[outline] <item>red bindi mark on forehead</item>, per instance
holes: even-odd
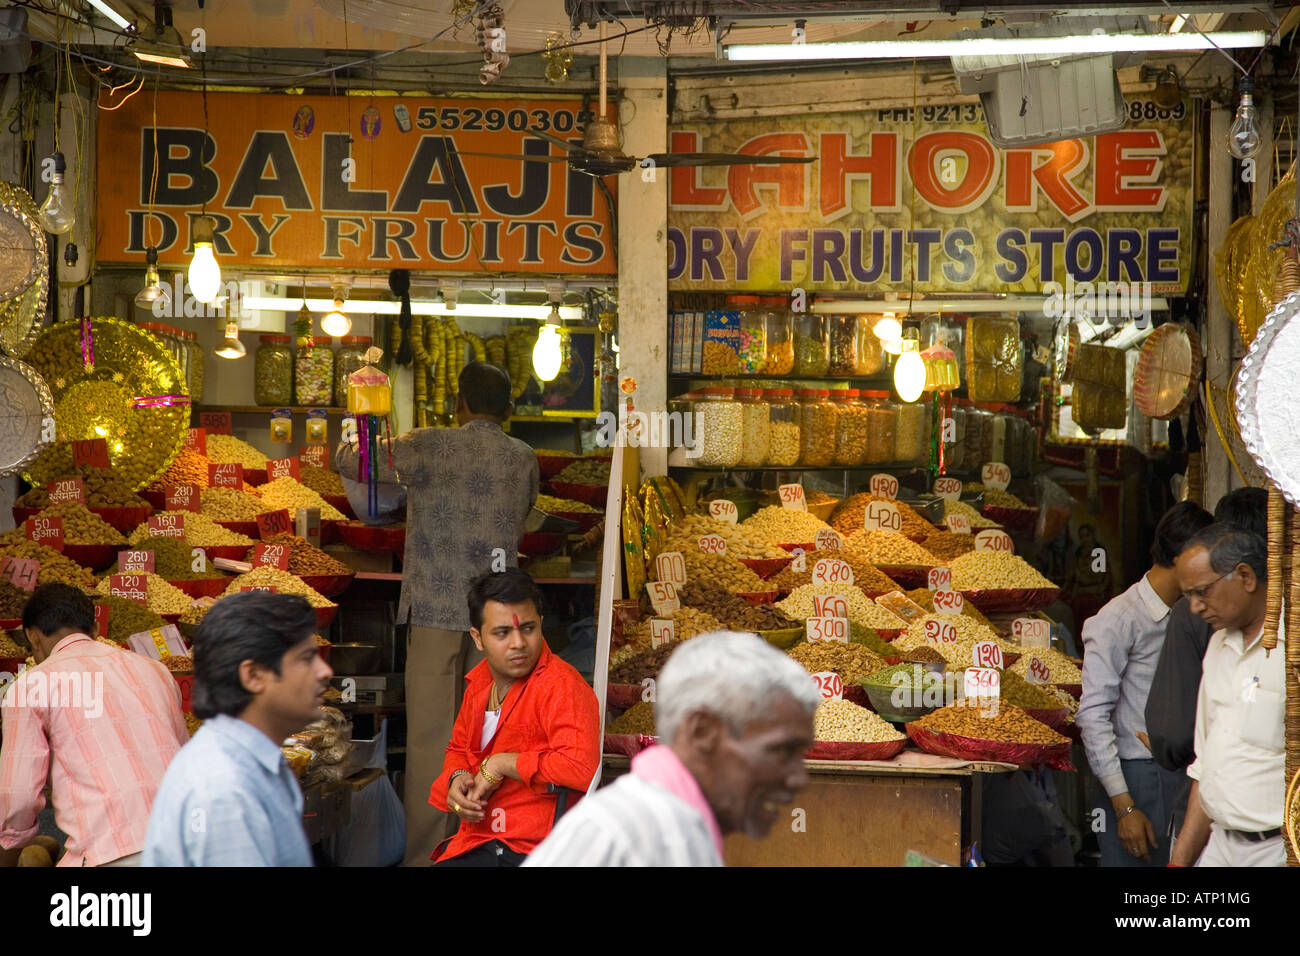
[[[519,629],[520,623],[517,615],[513,614],[512,615],[513,624],[515,629]]]

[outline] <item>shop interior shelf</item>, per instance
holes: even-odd
[[[596,581],[595,576],[589,577],[543,578],[534,579],[536,584],[555,585],[594,585]],[[356,572],[355,580],[392,581],[402,581],[402,575],[399,571],[394,573],[380,572]]]
[[[228,412],[232,414],[261,414],[268,415],[277,407],[288,407],[293,414],[304,414],[314,409],[323,407],[328,415],[342,415],[349,414],[346,407],[328,406],[247,406],[198,404],[193,406],[198,412],[210,411]]]

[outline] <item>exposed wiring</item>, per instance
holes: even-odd
[[[1184,22],[1189,25],[1244,76],[1251,77],[1264,52],[1273,41],[1282,25],[1273,17],[1274,26],[1268,39],[1248,68],[1243,67],[1235,58],[1220,47],[1195,23],[1195,15],[1181,14],[1172,4],[1169,0],[1162,0],[1163,5],[1176,15],[1184,18]]]

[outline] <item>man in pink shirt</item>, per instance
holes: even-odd
[[[68,836],[61,866],[138,865],[155,793],[171,760],[188,739],[177,682],[159,661],[93,640],[94,607],[81,590],[58,582],[38,586],[23,610],[23,630],[38,666],[22,671],[10,687],[0,686],[3,741],[0,751],[0,865],[13,865],[20,851],[37,833],[37,818],[45,804],[44,787],[50,782],[56,823]]]

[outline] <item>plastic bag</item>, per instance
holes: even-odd
[[[351,795],[351,824],[322,842],[322,850],[336,866],[393,866],[401,862],[405,849],[405,820],[402,803],[386,773],[373,783]],[[386,770],[386,753],[387,720],[384,720],[375,742],[375,751],[367,767]]]

